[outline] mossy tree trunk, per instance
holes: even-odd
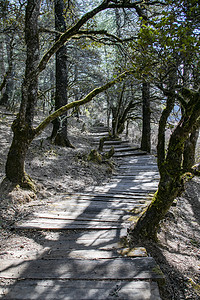
[[[184,113],[180,121],[171,136],[170,139],[166,155],[159,167],[160,176],[160,180],[157,192],[156,192],[150,205],[139,219],[134,227],[130,231],[130,236],[151,239],[156,239],[160,221],[163,219],[171,206],[174,200],[184,189],[185,170],[183,170],[183,164],[184,144],[195,127],[199,127],[200,119],[200,91],[194,91],[187,89],[183,89],[182,93],[179,97],[184,105]]]
[[[36,71],[36,68],[39,62],[39,46],[38,23],[38,19],[40,10],[40,6],[41,0],[29,0],[27,4],[26,10],[25,27],[25,38],[27,49],[26,68],[24,81],[22,85],[22,99],[20,108],[19,113],[16,119],[12,125],[12,129],[14,134],[11,146],[8,155],[6,165],[6,175],[9,180],[14,183],[18,183],[23,186],[27,184],[29,180],[27,175],[26,175],[24,166],[26,154],[30,144],[34,137],[33,132],[32,126],[34,115],[35,107],[37,103],[38,83],[38,75]]]
[[[16,119],[13,123],[12,125],[12,129],[14,134],[11,146],[7,157],[6,168],[6,176],[11,182],[15,184],[19,184],[23,187],[30,187],[32,188],[34,186],[29,176],[26,174],[25,169],[25,160],[28,149],[33,138],[33,133],[31,129],[27,123],[20,124],[20,120]]]
[[[183,169],[187,171],[191,171],[193,166],[194,166],[195,162],[195,152],[198,138],[199,134],[199,127],[198,129],[194,128],[193,132],[189,135],[189,137],[186,141],[184,145],[183,162]]]

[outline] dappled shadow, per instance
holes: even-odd
[[[150,254],[154,257],[166,276],[167,283],[164,290],[162,292],[162,296],[164,300],[173,299],[179,300],[180,299],[192,299],[199,300],[199,295],[198,284],[200,281],[199,266],[200,252],[199,254],[200,244],[200,231],[199,224],[200,216],[199,212],[200,206],[200,192],[199,179],[194,179],[188,183],[186,191],[177,201],[177,206],[171,208],[162,224],[159,234],[159,244],[149,243],[142,243],[147,249]],[[169,296],[165,296],[167,292]]]
[[[125,177],[119,178],[115,182],[111,182],[103,187],[91,189],[94,195],[86,194],[85,199],[80,195],[60,194],[52,196],[48,201],[51,208],[49,214],[54,210],[58,212],[55,223],[52,217],[47,217],[45,221],[51,230],[55,230],[56,223],[63,229],[53,236],[50,230],[32,234],[29,230],[16,231],[18,234],[32,238],[43,247],[42,253],[33,249],[19,253],[20,261],[16,260],[17,250],[14,254],[15,258],[9,257],[9,261],[2,261],[2,277],[19,280],[7,287],[5,299],[102,299],[132,299],[137,300],[141,299],[141,290],[144,295],[144,299],[158,300],[154,284],[150,284],[149,277],[154,264],[150,257],[148,263],[142,258],[120,258],[117,249],[120,239],[126,232],[128,216],[135,214],[130,212],[139,202],[145,204],[144,198],[147,194],[155,191],[156,185],[151,185],[152,178],[156,173],[149,173],[149,177],[140,189],[139,184],[142,175],[138,172],[135,176],[135,182],[127,181]],[[52,160],[52,165],[58,164],[59,156]],[[54,173],[55,180],[59,181],[60,174]],[[133,158],[132,162],[137,166],[137,158]],[[51,162],[46,167],[51,170]],[[61,214],[67,214],[66,220]],[[148,172],[148,167],[141,170]],[[138,279],[145,280],[139,283]]]

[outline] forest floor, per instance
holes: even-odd
[[[37,195],[30,191],[22,190],[18,187],[13,188],[9,182],[4,180],[5,172],[5,162],[12,136],[10,126],[15,115],[0,107],[0,178],[1,182],[0,187],[0,254],[1,258],[6,257],[7,251],[13,251],[23,249],[32,249],[39,250],[41,246],[41,235],[46,233],[32,230],[24,235],[12,230],[13,224],[17,221],[30,214],[34,211],[39,211],[42,206],[48,205],[48,198],[59,193],[80,192],[89,186],[99,185],[103,182],[109,181],[113,173],[117,173],[117,164],[113,167],[107,164],[96,164],[88,161],[87,156],[91,148],[91,144],[87,132],[81,132],[82,123],[71,126],[70,133],[70,139],[76,148],[72,149],[62,148],[51,144],[46,138],[50,133],[50,129],[32,143],[26,161],[26,171],[36,182],[38,189]],[[144,245],[147,249],[149,254],[154,257],[157,262],[160,266],[166,277],[166,283],[161,291],[162,300],[169,300],[188,299],[195,300],[200,299],[200,178],[193,178],[187,185],[186,191],[177,201],[177,205],[171,208],[165,219],[162,223],[159,235],[159,242],[156,244],[148,242]],[[59,234],[52,232],[51,235]]]

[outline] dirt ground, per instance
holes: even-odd
[[[10,126],[14,117],[13,114],[0,107],[0,178],[1,182],[0,187],[0,258],[6,257],[8,251],[13,251],[21,249],[41,249],[41,232],[33,231],[26,235],[18,234],[11,229],[15,221],[20,219],[34,211],[40,210],[40,207],[48,204],[48,199],[59,193],[84,191],[86,187],[98,185],[105,181],[109,180],[113,173],[117,172],[117,164],[115,169],[107,164],[98,165],[87,160],[87,156],[91,148],[90,137],[91,135],[87,132],[81,132],[82,124],[78,123],[71,127],[70,132],[70,139],[76,148],[74,149],[67,149],[52,145],[46,138],[50,135],[50,129],[32,143],[26,161],[26,171],[36,182],[38,189],[37,195],[30,191],[22,190],[18,187],[13,188],[9,182],[4,180],[5,173],[4,173],[6,157],[12,137]],[[154,257],[160,266],[166,277],[166,283],[161,290],[162,300],[181,299],[200,299],[200,178],[193,178],[187,185],[186,191],[177,201],[177,205],[172,208],[161,225],[158,244],[146,243],[147,252]],[[42,233],[55,235],[59,233]]]

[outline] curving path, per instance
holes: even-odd
[[[104,143],[107,151],[111,145],[115,145],[115,154],[119,167],[119,172],[105,185],[89,189],[81,194],[58,194],[53,199],[49,199],[48,208],[15,225],[16,230],[49,230],[49,236],[43,243],[43,248],[38,252],[33,249],[28,251],[24,250],[16,252],[6,259],[0,261],[0,278],[12,279],[10,285],[0,286],[0,299],[39,299],[100,300],[116,299],[133,300],[160,300],[157,282],[165,280],[153,258],[148,256],[144,248],[128,249],[124,243],[126,231],[130,224],[149,203],[150,194],[154,193],[157,187],[159,176],[156,164],[155,158],[131,147],[127,142],[114,141]],[[51,230],[58,231],[56,238],[51,239]]]

